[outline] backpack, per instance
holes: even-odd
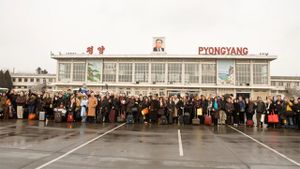
[[[216,102],[215,101],[213,106],[216,111],[218,110],[218,103]]]

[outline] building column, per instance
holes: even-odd
[[[135,63],[132,63],[132,83],[136,84],[135,77]]]
[[[152,75],[152,71],[151,73],[152,69],[152,66],[151,68],[152,64],[151,62],[147,65],[149,66],[148,69],[148,83],[153,84],[152,81],[151,77]]]
[[[254,69],[253,71],[253,62],[254,61],[250,60],[250,86],[253,86],[253,77],[254,79],[253,73]]]
[[[116,66],[116,82],[119,82],[119,61],[117,61]]]
[[[165,62],[165,83],[167,86],[168,82],[168,64],[169,63]]]

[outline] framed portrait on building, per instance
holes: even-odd
[[[165,37],[153,37],[153,52],[165,52]]]
[[[102,80],[102,73],[103,61],[99,59],[95,60],[88,60],[88,64],[87,77],[88,82],[92,82],[94,83],[101,82]]]
[[[217,70],[218,70],[217,74],[218,74],[217,78],[218,84],[225,85],[234,85],[235,83],[234,76],[235,78],[235,67],[234,69],[235,62],[232,60],[218,60],[217,63]]]

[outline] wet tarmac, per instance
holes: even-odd
[[[185,125],[186,126],[170,125],[165,126],[137,124],[129,125],[125,124],[114,130],[110,130],[122,124],[91,124],[69,123],[59,123],[34,121],[20,120],[11,120],[7,121],[0,121],[0,169],[31,169],[35,168],[56,169],[122,169],[126,168],[131,169],[195,169],[201,168],[210,169],[219,168],[242,169],[246,168],[261,169],[287,169],[300,168],[296,163],[300,163],[300,131],[289,129],[267,129],[247,128],[243,126],[236,128],[250,137],[248,137],[227,126],[214,127]],[[180,129],[183,155],[180,157],[178,130]],[[281,154],[288,158],[284,158],[277,153]],[[271,151],[268,147],[277,151]]]

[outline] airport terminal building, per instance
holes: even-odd
[[[180,55],[168,54],[164,51],[156,52],[149,54],[128,54],[113,55],[99,54],[86,54],[66,53],[52,54],[51,57],[57,60],[57,69],[55,85],[57,90],[65,90],[71,88],[85,87],[94,91],[105,91],[137,95],[141,94],[145,95],[156,94],[163,96],[178,94],[216,95],[233,94],[234,96],[241,95],[254,98],[260,96],[264,97],[270,95],[274,87],[271,85],[270,70],[270,62],[278,57],[265,54],[255,55],[239,52],[231,53],[219,51],[205,50],[199,48],[199,54],[191,55]]]

